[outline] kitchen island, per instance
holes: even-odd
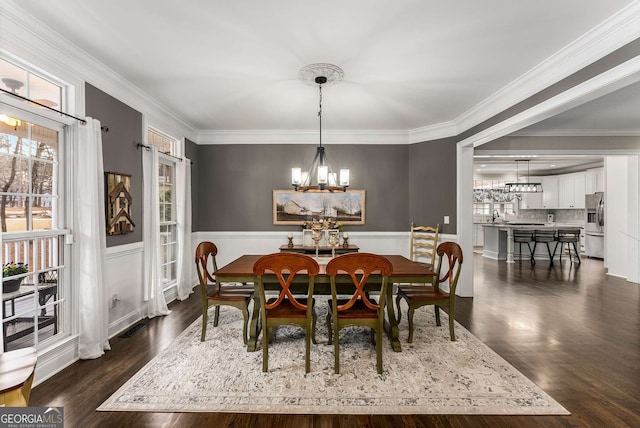
[[[490,258],[496,260],[506,260],[507,263],[513,263],[517,259],[523,258],[527,260],[530,259],[528,249],[524,248],[522,257],[519,251],[519,247],[515,248],[513,237],[513,229],[553,230],[577,228],[584,229],[580,224],[560,223],[526,222],[495,222],[484,224],[483,229],[484,236],[483,257]],[[536,260],[544,259],[549,260],[546,244],[541,244],[536,249],[534,256]],[[550,243],[552,254],[556,243]],[[534,243],[531,243],[533,249]],[[526,247],[525,243],[522,247]]]

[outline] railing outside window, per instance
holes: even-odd
[[[3,277],[2,310],[2,326],[4,351],[38,345],[64,333],[63,303],[67,300],[63,279],[64,271],[64,231],[40,231],[27,234],[20,233],[4,234],[0,251],[0,257],[3,265],[14,262],[24,263],[29,272]]]

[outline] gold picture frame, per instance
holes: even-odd
[[[340,223],[358,225],[365,224],[365,190],[349,190],[345,192],[300,192],[293,190],[273,190],[273,224],[288,225],[301,225],[306,221],[317,219],[331,219]]]

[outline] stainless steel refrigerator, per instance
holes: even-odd
[[[589,194],[585,196],[586,215],[585,238],[585,252],[588,257],[604,258],[604,192],[598,192],[593,194]]]

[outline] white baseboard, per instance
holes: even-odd
[[[79,359],[78,352],[78,336],[71,336],[65,340],[57,343],[53,347],[45,349],[39,351],[35,372],[33,387],[38,385],[72,364]]]

